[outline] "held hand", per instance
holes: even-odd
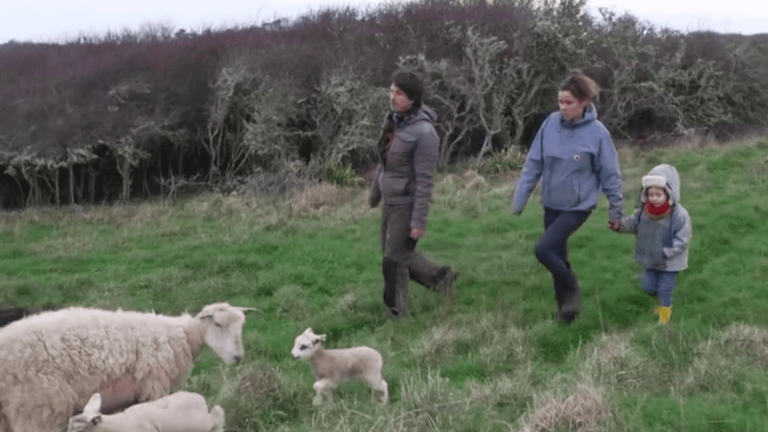
[[[425,230],[420,228],[412,228],[411,230],[410,237],[415,240],[417,240],[421,238],[425,235]]]
[[[607,227],[608,225],[608,228],[614,231],[618,231],[620,228],[622,223],[614,221],[609,221]]]

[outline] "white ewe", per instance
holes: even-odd
[[[208,345],[227,363],[239,362],[243,356],[241,334],[247,308],[233,307],[226,303],[207,305],[195,318],[187,314],[175,317],[146,313],[78,308],[71,308],[30,316],[0,329],[0,432],[52,432],[65,425],[70,416],[84,407],[89,397],[98,391],[103,398],[106,413],[137,403],[159,399],[180,386],[190,371],[204,344]]]
[[[187,392],[178,392],[156,400],[135,405],[118,414],[110,415],[101,415],[101,394],[95,393],[90,399],[81,413],[69,419],[67,432],[222,432],[224,427],[224,411],[220,406],[216,405],[209,411],[204,398],[200,394]]]
[[[369,347],[363,346],[345,349],[325,350],[320,343],[326,340],[326,335],[315,335],[311,328],[307,328],[303,333],[296,338],[292,353],[294,358],[307,360],[311,361],[312,367],[317,380],[313,386],[317,393],[313,401],[313,405],[319,405],[326,401],[332,401],[333,391],[341,384],[348,381],[361,381],[366,383],[373,391],[376,398],[382,403],[386,403],[388,398],[388,387],[381,374],[383,362],[381,354],[377,351]]]

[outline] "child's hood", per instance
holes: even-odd
[[[641,196],[642,201],[645,201],[646,191],[647,187],[664,187],[671,195],[672,200],[672,204],[676,204],[680,202],[681,195],[680,188],[680,180],[679,175],[674,166],[667,164],[661,164],[653,168],[642,180],[643,184],[643,188]],[[661,184],[663,181],[663,186]]]

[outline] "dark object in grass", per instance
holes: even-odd
[[[34,308],[30,309],[22,307],[6,307],[4,308],[0,308],[0,327],[3,327],[11,323],[22,319],[30,315],[33,315],[48,310],[43,308]]]

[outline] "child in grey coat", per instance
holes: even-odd
[[[657,298],[659,303],[653,311],[659,315],[659,323],[666,324],[671,318],[672,293],[675,288],[678,273],[687,268],[688,250],[692,235],[691,219],[687,211],[680,203],[680,178],[675,168],[667,163],[655,167],[643,178],[640,199],[641,207],[637,209],[633,215],[622,218],[620,222],[609,222],[609,228],[620,233],[634,233],[636,237],[635,260],[645,268],[643,279],[643,289],[649,294]]]

